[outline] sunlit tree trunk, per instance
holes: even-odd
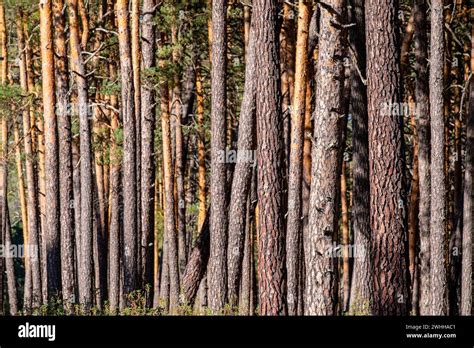
[[[43,108],[44,126],[45,156],[45,198],[46,202],[45,211],[45,229],[43,237],[47,240],[43,241],[46,245],[46,268],[47,274],[42,275],[47,278],[48,290],[48,301],[59,295],[61,284],[60,261],[60,239],[59,218],[60,214],[59,195],[59,189],[58,185],[59,179],[59,155],[57,128],[57,120],[55,112],[54,58],[53,43],[53,35],[52,4],[51,0],[40,0],[40,30],[42,73]]]
[[[38,204],[39,203],[37,185],[34,166],[35,168],[31,131],[31,127],[29,111],[26,107],[22,112],[23,126],[23,132],[25,155],[25,163],[27,191],[28,234],[28,240],[32,253],[30,254],[29,263],[31,270],[32,289],[31,308],[37,308],[42,302],[42,289],[40,259],[40,224]],[[19,52],[24,52],[19,54],[20,80],[20,84],[23,91],[28,93],[26,60],[24,55],[25,41],[23,29],[21,25],[21,20],[22,14],[20,12],[17,19],[17,31]],[[25,310],[29,310],[27,302]]]
[[[299,0],[298,5],[298,25],[297,34],[294,97],[290,114],[291,116],[291,126],[288,193],[288,207],[286,241],[286,255],[288,303],[288,315],[296,315],[299,298],[299,291],[300,277],[303,276],[299,267],[301,258],[303,230],[302,221],[303,212],[302,205],[302,186],[303,164],[302,160],[304,143],[304,128],[306,104],[306,87],[308,76],[308,56],[307,58],[309,24],[311,16],[310,13],[310,7],[306,0]]]

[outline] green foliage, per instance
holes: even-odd
[[[120,94],[121,88],[120,82],[118,81],[104,80],[104,81],[101,85],[100,92],[105,95],[116,95]]]

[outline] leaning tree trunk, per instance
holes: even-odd
[[[370,199],[370,212],[372,236],[372,252],[374,283],[373,294],[374,298],[373,313],[377,315],[405,315],[408,310],[408,291],[406,243],[406,197],[404,177],[404,162],[402,117],[392,114],[390,105],[401,103],[400,86],[397,16],[398,10],[397,3],[387,0],[382,1],[368,0],[365,8],[366,28],[368,120]]]
[[[184,273],[182,284],[184,299],[185,304],[193,305],[201,283],[206,281],[205,276],[209,258],[209,246],[210,242],[209,227],[209,214],[207,213],[194,246]]]
[[[444,116],[443,111],[444,103],[443,94],[444,34],[443,0],[433,0],[431,6],[430,72],[429,76],[430,90],[429,94],[430,104],[431,132],[431,200],[430,231],[430,263],[431,315],[447,315],[446,297],[447,293],[447,277],[445,265],[445,223],[447,219],[446,194],[445,187],[446,179],[444,171],[445,154],[444,149]]]
[[[255,61],[255,26],[252,26],[249,45],[246,58],[244,94],[243,96],[239,121],[238,138],[237,144],[238,158],[241,156],[242,160],[236,163],[234,170],[230,200],[229,205],[229,221],[227,255],[228,279],[228,297],[230,305],[233,307],[238,304],[240,279],[241,278],[245,231],[249,229],[246,225],[247,205],[247,199],[250,188],[252,172],[252,162],[253,156],[249,157],[247,156],[254,153],[255,141],[255,82],[256,78]]]
[[[284,166],[283,162],[284,150],[282,145],[283,133],[280,86],[279,51],[277,28],[277,13],[278,5],[276,0],[255,0],[253,4],[255,32],[256,71],[258,72],[256,82],[257,147],[258,187],[258,270],[260,315],[285,315],[287,311],[285,302],[286,292],[285,251],[283,209]]]
[[[342,122],[344,114],[343,103],[344,76],[342,34],[341,29],[336,23],[343,23],[344,19],[341,15],[343,12],[344,0],[334,0],[321,7],[321,14],[319,44],[319,53],[317,67],[316,106],[313,113],[314,125],[314,141],[312,153],[312,166],[309,213],[308,233],[305,245],[306,286],[305,303],[305,314],[314,315],[333,315],[335,311],[335,302],[334,293],[336,264],[331,252],[333,245],[333,237],[338,228],[338,218],[339,192],[338,185],[340,173]]]
[[[79,291],[80,303],[86,312],[89,311],[92,301],[92,278],[93,266],[92,262],[93,242],[93,190],[92,153],[91,134],[88,111],[88,93],[85,67],[81,54],[81,50],[79,36],[77,11],[78,5],[76,0],[68,0],[68,5],[70,36],[69,42],[70,46],[71,66],[76,83],[79,115],[80,153],[80,181],[81,217],[80,232],[81,236],[80,253],[81,257],[78,271]]]
[[[225,161],[226,141],[226,25],[227,0],[212,0],[212,58],[211,81],[212,86],[211,95],[211,165],[210,188],[211,199],[210,214],[210,253],[208,269],[209,307],[215,313],[222,311],[226,302],[227,272],[226,263],[227,240],[226,235],[227,222],[226,209],[226,165]]]
[[[428,57],[427,37],[426,0],[415,0],[414,9],[414,42],[416,79],[415,86],[416,118],[417,122],[418,146],[419,195],[419,241],[420,245],[419,262],[419,311],[421,315],[430,315],[430,199],[431,190],[430,175],[430,125],[428,70],[426,62]]]
[[[60,204],[61,208],[60,215],[61,270],[62,290],[63,300],[66,310],[70,312],[75,301],[74,291],[75,287],[74,266],[74,208],[72,154],[71,140],[72,142],[71,121],[69,111],[67,54],[65,26],[65,17],[62,12],[64,5],[64,0],[54,0],[53,7],[53,18],[55,30],[55,51],[56,57],[55,61],[56,73],[56,94],[58,118],[59,158],[59,182]]]

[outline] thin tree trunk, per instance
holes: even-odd
[[[206,156],[205,141],[204,116],[204,106],[203,83],[200,70],[202,69],[198,65],[196,73],[197,114],[197,127],[198,149],[198,193],[199,209],[197,226],[197,230],[200,231],[206,217],[206,199],[207,195],[206,182]]]
[[[41,269],[40,264],[40,222],[38,206],[39,201],[38,196],[37,184],[34,166],[35,168],[31,131],[31,127],[29,111],[26,107],[22,112],[23,126],[23,131],[25,154],[25,161],[27,192],[28,232],[28,240],[31,253],[29,260],[30,262],[32,286],[32,294],[31,309],[39,307],[43,300],[42,295]],[[25,41],[21,24],[22,13],[19,13],[17,21],[18,51],[19,49],[20,84],[23,91],[28,93],[26,60],[24,53]],[[30,310],[26,307],[27,312]]]
[[[165,217],[165,226],[164,239],[167,244],[167,262],[169,269],[169,312],[175,315],[179,302],[179,276],[178,253],[178,246],[176,226],[176,220],[174,206],[174,172],[172,164],[171,141],[171,132],[169,106],[169,94],[167,81],[160,81],[161,93],[161,107],[163,159],[164,181],[165,205],[164,215]]]
[[[343,298],[342,307],[343,313],[347,311],[349,306],[350,286],[350,243],[349,220],[349,209],[347,195],[348,192],[346,174],[346,163],[343,159],[342,163],[340,184],[341,186],[340,190],[341,194],[341,224],[343,256],[343,273],[342,280]]]
[[[212,31],[213,35],[212,46],[212,58],[211,81],[212,85],[211,96],[211,176],[210,183],[211,193],[210,224],[210,252],[208,273],[209,308],[215,313],[222,311],[226,302],[227,275],[226,258],[227,244],[226,231],[227,225],[226,206],[226,164],[225,160],[226,144],[226,25],[227,0],[212,0]]]
[[[72,152],[71,143],[72,139],[71,126],[71,121],[69,112],[67,50],[66,44],[65,21],[63,14],[64,0],[54,0],[53,7],[53,17],[55,32],[55,50],[56,58],[55,62],[56,72],[56,94],[58,119],[59,161],[59,173],[60,215],[61,270],[62,290],[63,301],[67,312],[72,312],[72,305],[75,301],[74,290],[76,286],[74,276],[75,272],[74,261],[74,204],[73,185]]]
[[[443,84],[444,47],[444,33],[443,0],[433,0],[431,7],[430,71],[429,75],[430,91],[431,147],[431,193],[430,242],[431,267],[430,276],[431,302],[431,315],[447,315],[446,297],[447,277],[444,260],[445,250],[444,240],[445,242],[446,200],[444,162],[445,158],[444,147]]]
[[[416,120],[416,125],[418,140],[418,161],[419,183],[419,243],[420,247],[419,258],[419,313],[422,315],[430,315],[430,207],[431,203],[430,160],[430,135],[428,70],[426,62],[428,57],[428,49],[426,9],[426,0],[415,0],[414,11],[414,32],[415,69],[417,78],[415,84]]]
[[[151,82],[145,81],[141,88],[141,205],[141,229],[142,265],[143,269],[142,278],[142,283],[153,285],[153,272],[154,244],[158,243],[154,235],[155,197],[155,190],[157,190],[157,185],[155,185],[155,157],[154,152],[155,108],[155,95]],[[146,0],[143,2],[142,43],[142,49],[143,69],[148,69],[155,66],[155,27],[153,19],[154,14],[155,0]]]
[[[301,248],[303,233],[302,218],[303,214],[302,203],[302,186],[303,164],[302,160],[304,143],[304,127],[306,104],[306,85],[308,77],[308,57],[307,59],[309,24],[311,16],[310,11],[310,7],[306,0],[299,0],[298,5],[298,22],[296,52],[296,75],[294,91],[294,98],[291,110],[291,135],[289,169],[288,198],[288,207],[286,241],[287,267],[288,315],[297,315],[297,308],[299,300],[299,287],[301,274],[300,270]]]
[[[111,313],[115,314],[119,306],[120,302],[121,285],[120,278],[121,267],[120,262],[121,238],[122,233],[121,224],[122,219],[121,200],[121,158],[119,146],[118,132],[120,125],[119,113],[114,110],[110,110],[111,126],[111,133],[112,135],[110,153],[110,216],[109,239],[109,291],[108,296],[110,309]],[[110,78],[113,82],[117,78],[116,65],[110,62],[109,69]],[[110,97],[111,106],[115,109],[118,107],[118,100],[117,95],[113,94]]]
[[[6,255],[5,260],[7,281],[9,310],[11,315],[18,315],[18,303],[17,288],[14,263],[14,254]],[[5,194],[3,196],[2,229],[7,253],[11,253],[13,248],[12,244],[11,227],[9,214],[7,196],[6,192],[7,190],[7,171],[5,167],[3,171],[3,181],[2,186]],[[2,127],[5,136],[6,135],[5,131],[7,127],[6,124],[7,123],[4,119]],[[3,144],[4,150],[7,150],[7,144],[6,138],[3,138]],[[4,158],[5,163],[1,165],[6,165],[6,158]],[[7,151],[4,152],[6,155]]]
[[[175,121],[174,129],[175,135],[175,171],[176,213],[176,220],[178,240],[178,250],[179,272],[182,277],[187,263],[186,240],[186,210],[184,184],[184,177],[185,173],[184,168],[184,145],[182,125],[182,111],[183,107],[181,97],[181,83],[179,74],[175,73],[173,77],[172,106],[172,116]],[[173,48],[172,55],[172,60],[174,64],[178,65],[181,58],[179,49],[178,34],[178,29],[175,24],[171,29],[171,35]]]
[[[71,67],[77,88],[79,118],[80,150],[80,175],[81,217],[80,232],[81,236],[80,253],[81,255],[79,269],[79,291],[80,303],[85,311],[88,312],[92,303],[93,241],[93,180],[92,159],[91,134],[88,110],[88,97],[86,75],[84,64],[82,58],[79,36],[77,10],[78,6],[77,0],[68,0],[68,11],[69,15]]]
[[[25,248],[24,255],[24,267],[25,273],[24,294],[23,307],[26,314],[31,307],[32,285],[30,261],[28,250],[29,249],[28,230],[28,218],[27,211],[26,194],[24,184],[23,164],[22,157],[20,136],[17,122],[15,119],[13,123],[14,141],[16,145],[15,152],[17,172],[18,182],[18,187],[22,220],[23,240],[23,244]]]
[[[45,211],[45,230],[43,236],[47,240],[42,242],[46,244],[46,254],[47,274],[43,276],[47,278],[48,290],[47,295],[49,301],[60,294],[61,281],[60,260],[60,216],[59,193],[59,170],[57,122],[55,111],[54,60],[53,41],[52,0],[40,0],[40,30],[42,73],[43,106],[44,126],[45,156],[45,191],[45,199],[47,203],[47,208]]]
[[[122,109],[123,127],[123,188],[124,206],[123,229],[123,252],[124,282],[124,293],[127,297],[132,291],[136,289],[137,281],[137,218],[136,165],[136,134],[135,119],[134,96],[132,55],[131,51],[128,6],[129,0],[117,0],[117,17],[119,36],[119,47],[121,74]]]
[[[136,229],[137,235],[135,239],[137,246],[136,254],[137,272],[137,281],[142,279],[139,275],[142,273],[141,256],[143,251],[141,245],[142,234],[141,223],[142,211],[141,194],[141,144],[140,139],[142,134],[141,129],[141,58],[140,35],[140,0],[131,0],[131,5],[130,24],[131,30],[130,34],[131,38],[131,53],[133,76],[133,88],[135,125],[136,139],[135,159],[136,163],[136,190]]]
[[[354,29],[350,31],[350,40],[351,46],[355,53],[356,60],[351,63],[351,98],[350,111],[353,117],[352,124],[352,145],[353,151],[352,166],[352,203],[351,218],[353,234],[353,244],[355,253],[352,276],[350,300],[350,312],[358,314],[371,314],[373,298],[372,285],[372,260],[370,252],[371,239],[370,224],[369,189],[369,163],[367,99],[367,88],[362,79],[366,77],[365,22],[365,9],[363,0],[353,0],[353,10],[352,18],[356,25]],[[361,77],[357,69],[359,69]]]
[[[471,76],[469,94],[469,109],[466,124],[466,139],[465,162],[463,212],[462,260],[461,291],[461,315],[472,315],[473,292],[472,289],[473,280],[472,271],[472,261],[473,245],[472,238],[474,231],[474,187],[473,183],[474,173],[474,79],[472,75]],[[474,72],[474,26],[471,30],[471,58],[470,67],[471,73]]]
[[[255,25],[251,29],[246,64],[244,93],[241,108],[239,122],[237,150],[237,159],[240,155],[243,160],[237,160],[234,170],[230,200],[229,205],[229,221],[227,255],[228,279],[228,296],[229,304],[233,307],[238,304],[240,279],[242,271],[242,263],[244,251],[245,231],[249,231],[246,225],[247,207],[247,199],[250,190],[252,169],[254,159],[255,135],[255,93],[256,89],[255,50]]]

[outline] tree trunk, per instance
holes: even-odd
[[[299,267],[301,258],[302,242],[303,233],[302,226],[302,185],[303,165],[304,127],[306,103],[306,86],[308,75],[308,59],[307,55],[308,43],[309,22],[311,17],[310,12],[310,7],[306,0],[299,0],[298,5],[299,10],[296,51],[296,77],[294,91],[294,98],[291,110],[291,136],[289,170],[288,197],[288,207],[286,241],[288,308],[288,315],[297,315],[297,307],[299,300],[299,285],[302,275]]]
[[[136,136],[135,134],[136,147],[135,151],[136,171],[136,180],[135,185],[136,189],[136,230],[137,236],[135,237],[136,247],[137,281],[141,278],[140,275],[142,273],[141,256],[143,251],[141,245],[142,234],[141,223],[141,210],[142,206],[141,201],[141,144],[140,139],[142,134],[141,129],[141,58],[140,35],[140,0],[131,0],[131,17],[130,21],[131,29],[131,53],[133,76],[134,118],[135,128]]]
[[[117,0],[117,17],[119,36],[119,43],[121,86],[122,102],[121,106],[123,122],[123,195],[124,199],[123,234],[123,256],[124,278],[124,293],[127,297],[132,291],[136,289],[137,282],[137,218],[136,165],[136,130],[135,117],[132,55],[131,51],[128,8],[129,0]]]
[[[247,205],[247,199],[250,189],[252,169],[254,159],[255,135],[255,94],[256,86],[255,82],[256,78],[255,61],[255,26],[251,26],[248,51],[246,60],[245,83],[239,121],[237,151],[237,159],[240,155],[243,160],[237,160],[234,170],[230,200],[229,205],[229,221],[227,255],[228,279],[228,296],[229,304],[233,307],[238,304],[240,279],[241,278],[244,247],[245,233],[249,229],[246,225]]]
[[[187,263],[186,240],[186,210],[184,184],[184,150],[185,152],[182,127],[182,111],[183,107],[181,97],[181,83],[179,74],[175,73],[173,77],[172,106],[172,116],[175,120],[175,126],[173,131],[175,132],[175,171],[176,213],[176,220],[178,240],[178,250],[179,272],[182,277]],[[178,34],[178,29],[175,24],[171,29],[172,47],[173,45],[172,58],[173,64],[178,65],[181,58],[179,47]]]
[[[342,17],[344,2],[340,0],[334,0],[321,7],[321,13],[316,94],[316,103],[313,115],[314,123],[314,140],[312,156],[312,168],[308,231],[307,239],[305,243],[306,291],[305,314],[314,315],[333,315],[335,310],[334,288],[335,284],[336,260],[332,255],[333,243],[333,237],[338,228],[339,189],[335,183],[339,182],[340,172],[342,121],[344,115],[343,104],[344,68],[342,59],[343,53],[341,30],[335,23],[344,23],[344,18]]]
[[[43,236],[46,240],[46,252],[47,274],[43,276],[47,278],[48,290],[47,296],[49,301],[60,294],[61,281],[60,260],[60,220],[59,189],[58,185],[59,181],[59,170],[57,122],[55,111],[54,61],[53,42],[53,34],[52,5],[51,0],[40,0],[40,30],[42,73],[43,106],[44,126],[45,156],[45,191],[45,198],[47,205],[45,212],[45,230]]]
[[[210,181],[211,195],[210,220],[210,252],[208,274],[209,307],[215,313],[222,311],[226,302],[227,272],[226,261],[227,242],[226,233],[227,224],[226,207],[226,163],[225,159],[226,145],[226,20],[227,4],[226,0],[212,0],[212,31],[213,35],[212,48],[212,58],[211,81],[212,86],[211,97],[211,177]]]
[[[465,162],[463,212],[462,260],[461,291],[461,309],[460,314],[468,316],[472,314],[473,293],[472,288],[473,281],[472,272],[472,261],[473,245],[472,238],[474,231],[474,187],[473,183],[474,173],[474,79],[471,75],[469,94],[469,107],[466,124],[466,139]],[[470,67],[471,73],[474,71],[474,26],[471,30],[471,58]]]
[[[169,270],[169,312],[175,315],[179,302],[179,276],[178,253],[178,247],[175,212],[174,208],[175,204],[174,197],[174,172],[172,164],[171,141],[171,132],[169,106],[169,95],[168,84],[166,80],[160,81],[161,95],[161,107],[162,134],[164,182],[165,204],[164,216],[165,220],[165,227],[164,238],[167,249],[167,262]],[[164,64],[163,60],[160,64]]]
[[[110,222],[109,233],[109,291],[108,296],[110,309],[111,313],[116,313],[119,306],[121,289],[120,274],[121,270],[120,253],[122,242],[122,230],[121,225],[122,217],[121,194],[121,158],[119,146],[119,140],[120,114],[114,110],[110,110],[111,126],[111,131],[112,135],[110,153]],[[113,82],[117,77],[116,67],[114,63],[109,63],[109,70],[110,78]],[[115,109],[118,107],[118,96],[113,93],[110,97],[111,106]]]
[[[6,256],[5,258],[8,294],[8,300],[10,312],[11,315],[18,315],[18,305],[17,288],[14,263],[14,255],[11,254]],[[8,207],[7,194],[5,194],[3,196],[2,209],[3,207],[2,215],[3,223],[2,230],[5,243],[5,249],[7,253],[11,253],[13,248],[12,244],[11,227]],[[2,187],[5,193],[6,193],[8,187],[7,184],[7,171],[5,167],[3,171],[3,180]],[[7,130],[6,122],[4,119],[2,128],[3,135],[7,135],[6,129]],[[3,146],[5,151],[7,149],[7,141],[3,137]],[[6,159],[6,158],[4,158],[5,164],[1,164],[6,166]],[[6,154],[6,151],[3,153]]]
[[[430,101],[431,135],[431,193],[430,242],[431,267],[430,274],[431,304],[431,315],[447,315],[446,295],[447,279],[445,265],[445,244],[446,200],[444,164],[445,157],[444,148],[443,80],[444,50],[444,33],[443,0],[433,0],[431,7],[430,71],[429,75],[430,91],[429,95]]]
[[[184,303],[189,305],[193,304],[201,284],[204,278],[208,264],[209,256],[209,246],[210,242],[209,225],[209,214],[207,214],[201,228],[200,233],[196,240],[195,245],[189,259],[183,278],[182,286],[184,298]]]
[[[415,84],[416,120],[416,124],[418,139],[418,161],[419,183],[419,243],[420,247],[419,258],[419,313],[422,315],[430,315],[430,204],[430,190],[430,138],[429,101],[428,70],[426,62],[428,57],[428,44],[426,22],[426,0],[415,0],[414,11],[414,29],[415,69],[417,78]]]
[[[352,166],[352,207],[351,218],[353,234],[353,249],[356,253],[354,258],[350,299],[350,311],[359,314],[371,314],[373,301],[372,282],[372,259],[370,255],[371,235],[370,228],[369,173],[367,96],[367,88],[362,79],[366,77],[365,23],[364,0],[353,0],[353,11],[352,18],[356,25],[354,29],[350,31],[350,40],[351,46],[355,53],[356,60],[351,63],[351,98],[350,111],[353,117],[352,126],[352,145],[353,151]],[[359,69],[361,77],[357,69]]]
[[[372,235],[373,285],[373,312],[377,315],[406,315],[408,308],[408,276],[406,247],[407,237],[405,232],[406,224],[406,195],[404,177],[404,156],[402,127],[403,119],[397,114],[393,115],[391,105],[401,103],[399,65],[397,16],[398,12],[397,4],[390,1],[381,1],[368,0],[365,7],[366,25],[367,75],[369,158],[370,192],[370,214]]]
[[[67,312],[72,312],[72,305],[75,301],[74,291],[76,286],[74,276],[75,272],[74,261],[74,208],[72,156],[72,152],[71,143],[72,139],[71,128],[71,121],[69,111],[67,54],[65,24],[65,18],[62,11],[64,6],[64,0],[54,0],[53,7],[53,17],[55,32],[55,52],[56,58],[55,62],[56,74],[56,94],[58,119],[59,159],[59,173],[60,215],[61,270],[62,290],[63,301]]]
[[[142,283],[153,285],[153,253],[155,240],[154,236],[155,192],[155,163],[154,147],[155,113],[155,95],[151,82],[145,81],[141,88],[141,205],[141,229],[142,239],[141,243],[142,251]],[[142,49],[143,69],[148,69],[155,66],[155,26],[153,21],[155,0],[146,0],[143,2],[142,43]]]
[[[206,136],[204,126],[204,106],[203,83],[200,70],[202,68],[198,65],[196,73],[197,114],[197,126],[198,148],[198,193],[199,209],[197,226],[197,230],[200,231],[206,217],[206,199],[207,195],[206,182],[206,155],[205,142]]]
[[[31,127],[29,111],[26,107],[22,112],[23,124],[23,131],[25,154],[25,161],[27,192],[28,231],[28,242],[32,252],[29,259],[30,262],[32,286],[32,299],[31,306],[33,309],[38,307],[42,302],[40,258],[40,223],[38,205],[39,201],[38,196],[37,184],[34,166],[35,168],[31,131]],[[24,92],[28,93],[26,60],[24,52],[25,44],[24,34],[19,20],[17,24],[18,48],[19,52],[20,82],[21,87]],[[27,302],[25,310],[29,311]],[[18,17],[21,19],[21,12]]]
[[[257,145],[258,189],[258,257],[259,301],[261,315],[285,315],[287,311],[285,302],[286,288],[285,251],[283,209],[283,184],[284,168],[283,161],[284,151],[281,141],[283,137],[283,127],[281,107],[279,53],[277,30],[277,1],[255,0],[253,4],[255,32],[256,71],[258,72],[256,82]]]
[[[77,0],[68,0],[69,25],[70,29],[70,42],[71,67],[76,84],[78,101],[80,145],[80,181],[81,217],[80,232],[81,236],[80,253],[81,255],[79,269],[79,291],[80,303],[85,311],[88,312],[92,303],[93,241],[93,182],[92,159],[91,131],[89,120],[89,114],[88,93],[85,68],[81,54],[81,50],[79,38],[78,21],[77,11],[78,7]]]
[[[29,243],[28,236],[28,220],[27,211],[26,194],[24,184],[23,164],[22,157],[20,136],[17,121],[13,120],[14,142],[16,145],[15,152],[17,172],[19,196],[20,202],[22,220],[23,240],[23,245],[25,246],[24,263],[25,276],[24,289],[24,294],[23,307],[26,314],[31,307],[31,290],[32,292],[31,283],[31,273],[30,260],[28,252],[28,247]]]

